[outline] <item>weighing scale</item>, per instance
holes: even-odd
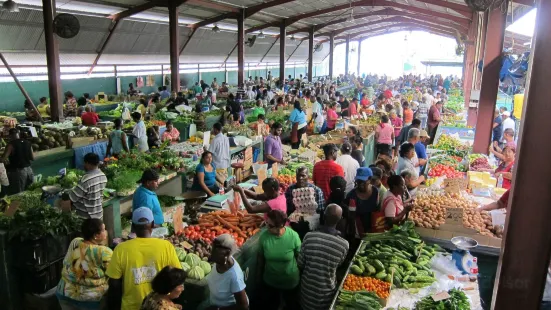
[[[462,274],[474,275],[478,274],[477,258],[471,255],[472,254],[468,251],[474,248],[478,245],[478,241],[468,237],[459,236],[451,238],[451,242],[458,248],[452,252],[452,259],[455,263],[457,268],[462,272]]]

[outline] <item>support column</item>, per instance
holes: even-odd
[[[549,99],[551,95],[551,89],[546,82],[551,78],[551,61],[548,52],[551,47],[551,1],[541,0],[537,2],[537,13],[524,102],[522,122],[520,128],[519,143],[513,175],[514,176],[508,205],[505,231],[494,289],[492,309],[540,309],[551,252],[551,234],[549,234],[549,226],[551,191],[549,191],[551,163],[548,156],[551,147],[545,143],[537,143],[539,138],[551,136],[551,127],[543,125],[548,123],[551,116],[551,109],[549,109]]]
[[[329,43],[330,41],[330,45],[329,50],[330,48],[329,57],[329,75],[332,80],[333,76],[333,72],[334,54],[334,40],[335,36],[334,33],[331,33]]]
[[[312,76],[313,72],[313,63],[314,43],[314,26],[311,26],[309,30],[309,36],[308,41],[309,39],[309,50],[308,55],[309,53],[308,64],[308,73],[307,71],[308,77],[308,81],[310,82],[314,81]]]
[[[361,68],[360,70],[361,62],[361,50],[362,40],[359,40],[358,42],[357,59],[357,77],[360,77],[361,75]]]
[[[345,61],[345,74],[346,76],[349,72],[349,51],[350,41],[350,37],[348,34],[346,37],[345,50],[346,48]]]
[[[465,110],[468,111],[467,122],[468,125],[474,127],[476,124],[476,108],[469,108],[469,104],[471,96],[471,90],[474,88],[473,83],[476,73],[476,61],[478,48],[480,43],[478,40],[481,34],[481,28],[479,14],[475,12],[473,12],[472,22],[468,31],[468,40],[465,44],[463,77],[463,87],[465,102],[464,101]]]
[[[180,88],[179,63],[180,48],[179,45],[179,36],[178,13],[178,7],[174,0],[170,0],[168,8],[169,14],[169,29],[170,51],[171,80],[171,87],[172,91],[178,92]]]
[[[244,26],[245,14],[245,10],[241,9],[238,14],[237,22],[238,26],[237,36],[238,42],[237,46],[238,50],[238,87],[244,84],[244,49],[245,31]]]
[[[279,39],[280,43],[280,55],[279,68],[279,87],[283,88],[284,84],[285,76],[285,69],[286,47],[286,20],[283,20],[280,25],[280,35]]]
[[[42,0],[44,25],[44,34],[46,49],[46,55],[48,74],[48,85],[50,101],[51,117],[53,121],[59,122],[64,120],[63,109],[63,97],[61,89],[60,72],[59,51],[57,39],[53,31],[53,19],[56,14],[55,4],[55,0]]]
[[[486,38],[484,58],[484,64],[476,128],[473,148],[473,152],[487,154],[490,141],[498,90],[499,80],[499,75],[502,65],[502,53],[506,20],[506,12],[502,12],[501,6],[489,12]]]

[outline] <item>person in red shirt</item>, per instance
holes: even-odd
[[[434,140],[438,126],[441,120],[441,117],[440,112],[442,108],[443,102],[439,100],[436,104],[431,106],[429,110],[428,117],[428,126],[430,138],[430,144],[432,144]]]
[[[507,206],[509,198],[510,189],[508,189],[500,198],[499,200],[483,206],[477,209],[479,211],[489,211],[499,209],[507,208]]]
[[[323,150],[325,159],[315,164],[313,170],[313,183],[320,188],[323,192],[325,197],[329,197],[330,191],[330,180],[335,176],[339,176],[344,177],[344,171],[342,167],[338,164],[335,161],[337,157],[338,149],[336,145],[332,143],[323,145]]]
[[[99,120],[99,115],[91,111],[91,107],[90,106],[86,106],[85,111],[86,112],[81,115],[82,123],[85,126],[92,126],[96,125]]]

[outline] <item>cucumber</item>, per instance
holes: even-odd
[[[386,271],[382,271],[378,273],[375,276],[376,279],[382,280],[388,275],[384,272]]]
[[[390,274],[387,274],[385,278],[384,277],[384,281],[390,283],[392,280],[392,278]]]
[[[376,269],[370,264],[366,262],[364,262],[363,265],[365,269],[369,274],[370,275],[376,274]]]
[[[373,265],[377,271],[378,272],[385,271],[384,266],[380,260],[376,259],[375,259],[372,261]]]
[[[397,276],[395,273],[393,280],[393,284],[397,287],[400,288],[402,285],[401,281]]]
[[[352,265],[350,269],[351,272],[356,275],[362,275],[363,271],[360,267],[356,265]]]

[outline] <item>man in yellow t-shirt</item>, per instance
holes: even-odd
[[[157,273],[166,266],[181,268],[176,252],[172,244],[165,240],[155,238],[151,238],[151,233],[154,226],[154,219],[151,209],[144,207],[140,207],[133,211],[132,218],[132,227],[138,238],[121,243],[116,247],[106,273],[109,278],[109,288],[108,299],[109,309],[138,310],[140,307],[144,298],[152,291],[151,282]]]

